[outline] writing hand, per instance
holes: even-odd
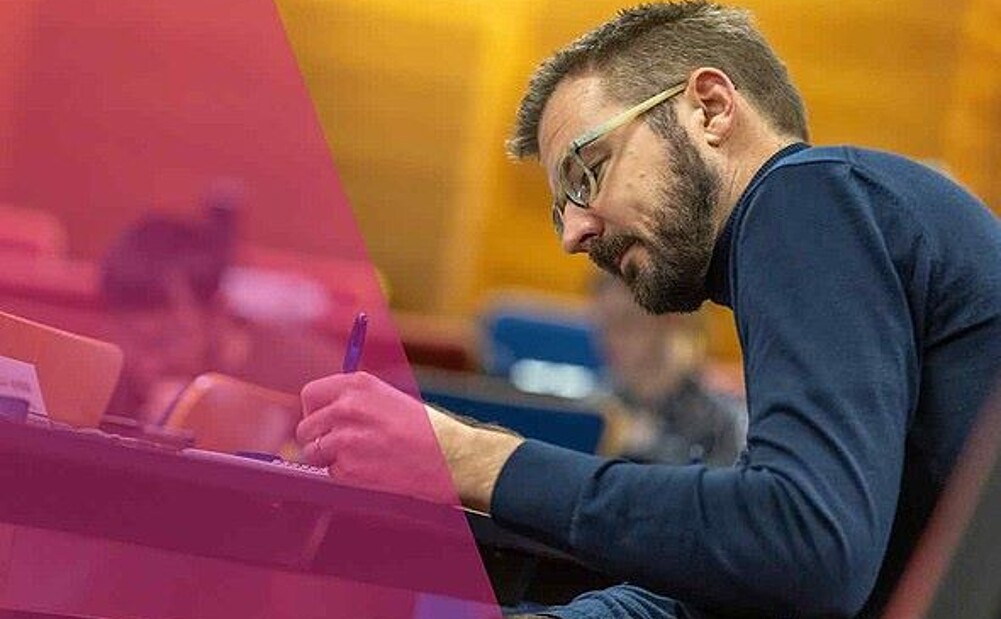
[[[458,500],[426,410],[422,403],[366,372],[333,375],[308,383],[301,393],[304,417],[297,427],[296,435],[305,456],[311,463],[329,467],[331,477],[341,483],[413,496],[441,503],[457,504]]]

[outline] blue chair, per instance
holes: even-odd
[[[567,397],[584,397],[596,391],[601,385],[603,362],[596,343],[595,328],[583,314],[525,303],[508,302],[496,304],[481,316],[482,341],[481,358],[484,371],[489,374],[506,378],[523,391]]]
[[[527,394],[518,390],[503,379],[474,374],[415,368],[415,374],[422,396],[427,403],[488,423],[495,423],[527,437],[587,453],[596,453],[605,430],[605,418],[594,408],[588,407],[577,401],[547,396]]]

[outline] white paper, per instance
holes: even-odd
[[[29,363],[3,356],[0,356],[0,395],[23,399],[29,402],[29,412],[33,414],[47,416],[47,412],[40,387],[35,366]]]

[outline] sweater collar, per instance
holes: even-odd
[[[786,157],[809,147],[807,143],[797,142],[781,149],[771,156],[756,172],[742,194],[728,218],[715,243],[711,260],[706,276],[705,283],[709,298],[714,302],[732,308],[732,303],[728,268],[735,223],[746,206],[750,194],[762,177],[782,159]]]

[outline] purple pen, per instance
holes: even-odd
[[[356,371],[360,364],[367,328],[368,318],[364,312],[359,312],[355,317],[348,341],[342,366],[342,372],[347,373]]]

